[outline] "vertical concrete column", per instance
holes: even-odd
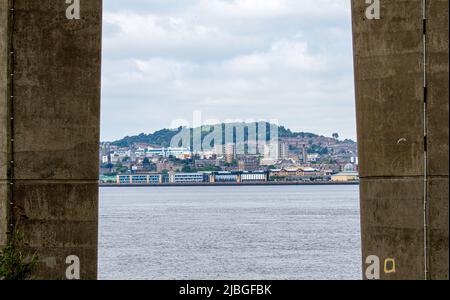
[[[7,75],[8,71],[7,50],[8,31],[7,33],[8,23],[8,18],[7,1],[3,0],[0,0],[0,246],[6,244],[8,217],[8,190],[7,192],[8,182],[7,166],[8,156],[8,123],[7,118],[8,114],[7,95],[7,88],[8,84]]]
[[[380,0],[380,18],[372,19],[372,15],[366,11],[372,7],[363,0],[353,0],[352,5],[358,136],[360,160],[363,269],[367,269],[366,259],[372,255],[378,257],[381,279],[448,279],[448,83],[448,1],[432,0]]]
[[[428,194],[429,210],[428,214],[429,224],[428,242],[429,252],[429,279],[449,279],[449,158],[449,31],[449,0],[427,0],[425,15],[427,19],[426,30],[426,62],[427,100],[427,131],[428,141],[427,158]]]
[[[8,215],[12,216],[16,229],[23,232],[28,250],[37,252],[39,256],[39,266],[34,277],[41,279],[66,279],[66,257],[74,255],[80,259],[81,279],[97,279],[98,189],[98,162],[100,98],[101,24],[102,0],[80,0],[79,20],[76,11],[69,7],[65,0],[0,0],[0,200],[0,243],[4,245],[7,241],[10,228]]]

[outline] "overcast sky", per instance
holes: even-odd
[[[105,0],[104,5],[102,116],[102,140],[110,140],[169,127],[175,119],[185,119],[192,123],[193,111],[201,111],[203,119],[216,119],[222,121],[233,119],[277,119],[280,124],[297,131],[308,131],[328,136],[337,131],[342,137],[356,139],[351,34],[350,1],[344,0]]]

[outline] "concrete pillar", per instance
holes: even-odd
[[[66,256],[75,255],[80,259],[81,279],[95,279],[97,275],[98,179],[98,163],[100,100],[101,20],[102,0],[80,0],[80,19],[67,19],[66,12],[68,5],[65,0],[0,0],[0,244],[4,245],[9,237],[11,219],[18,229],[24,233],[27,249],[39,254],[39,264],[34,277],[40,279],[66,279]]]
[[[379,256],[381,268],[381,279],[448,279],[448,221],[449,203],[448,186],[449,119],[448,86],[448,0],[381,0],[380,19],[368,19],[366,11],[369,6],[364,0],[353,0],[352,4],[358,135],[360,161],[363,270],[369,266],[364,262],[369,255]],[[384,269],[384,262],[388,262],[387,273]],[[423,17],[424,12],[427,20],[424,27]],[[395,272],[391,261],[395,261]]]

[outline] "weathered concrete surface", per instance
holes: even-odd
[[[448,279],[449,275],[449,233],[448,229],[449,223],[449,181],[448,177],[444,177],[438,178],[434,177],[429,179],[429,199],[430,203],[429,212],[429,243],[430,259],[429,264],[430,272],[430,279]]]
[[[14,178],[10,178],[14,183],[14,204],[22,210],[23,217],[18,218],[18,229],[24,232],[30,250],[37,251],[41,262],[34,278],[53,279],[65,279],[66,257],[75,254],[81,259],[81,279],[95,279],[97,275],[98,173],[98,153],[100,106],[101,13],[102,0],[81,1],[81,20],[67,20],[65,1],[51,0],[15,0],[15,25],[12,29],[14,53],[14,84],[12,88],[14,95]],[[1,36],[0,77],[0,84],[5,82],[5,37]],[[0,134],[4,135],[8,127],[5,115],[5,97],[0,99]],[[8,1],[0,0],[2,8],[0,22],[5,23],[4,9]],[[2,154],[0,168],[1,172],[7,163]],[[6,222],[2,216],[0,222],[3,228]],[[0,206],[3,215],[5,208]],[[0,86],[0,92],[5,93]]]
[[[448,1],[427,1],[427,46],[428,110],[424,111],[424,68],[422,0],[381,0],[381,20],[367,20],[365,13],[368,5],[363,0],[353,0],[352,5],[358,131],[361,177],[361,208],[363,259],[371,255],[378,255],[383,265],[385,259],[393,258],[396,262],[396,272],[387,274],[381,271],[381,279],[424,279],[426,262],[425,239],[429,246],[427,258],[430,279],[448,279],[448,81]],[[425,237],[424,220],[425,178],[427,179],[428,223],[429,228]],[[428,132],[428,161],[425,165],[424,129],[426,113]],[[368,266],[363,261],[364,269]]]
[[[370,255],[377,255],[383,264],[385,259],[396,259],[396,274],[387,274],[381,273],[381,279],[423,279],[424,275],[423,200],[423,179],[409,178],[363,179],[360,186],[361,192],[362,236],[362,247],[364,259]],[[368,266],[364,264],[363,271]]]
[[[358,129],[359,156],[362,161],[360,168],[360,177],[387,176],[419,176],[424,174],[423,157],[423,104],[422,23],[421,0],[393,1],[381,1],[381,20],[366,20],[365,13],[367,6],[364,1],[356,0],[353,4],[354,47]]]
[[[8,136],[7,131],[7,90],[6,92],[7,84],[7,27],[7,0],[0,0],[0,245],[5,244],[6,240],[7,224],[6,219],[7,221],[7,167],[6,163],[7,159],[7,140]]]
[[[428,87],[428,109],[429,113],[428,122],[428,132],[429,146],[428,150],[430,157],[428,162],[429,166],[429,175],[436,176],[449,176],[449,128],[448,124],[449,120],[449,88],[448,84],[449,76],[449,32],[448,28],[449,22],[448,10],[449,0],[433,0],[427,2],[427,65]]]
[[[430,279],[449,279],[449,226],[449,145],[449,58],[449,0],[432,0],[427,2],[427,54],[428,98],[428,165],[429,183],[428,187],[429,193],[429,211],[430,231],[429,235],[430,257]]]

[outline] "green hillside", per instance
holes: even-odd
[[[162,146],[163,147],[168,147],[173,137],[180,133],[183,127],[176,129],[163,129],[150,134],[141,133],[141,134],[134,136],[127,136],[120,140],[112,142],[112,144],[117,146],[124,147],[128,147],[134,144],[139,143],[143,143]],[[303,138],[311,138],[318,137],[318,135],[312,133],[300,132],[293,132],[289,129],[288,129],[280,125],[279,130],[279,137],[284,138],[300,137]],[[213,128],[208,129],[207,127],[204,127],[202,131],[202,139],[210,133],[212,132]],[[252,124],[238,123],[231,123],[226,126],[237,126],[235,127],[243,126],[245,127]],[[270,136],[269,124],[267,124],[266,133],[267,131],[267,140],[269,140]],[[249,139],[248,138],[248,130],[244,129],[245,136],[245,140]],[[225,124],[222,124],[223,134],[225,134]],[[191,128],[191,137],[194,130]],[[236,137],[234,133],[234,142]]]

